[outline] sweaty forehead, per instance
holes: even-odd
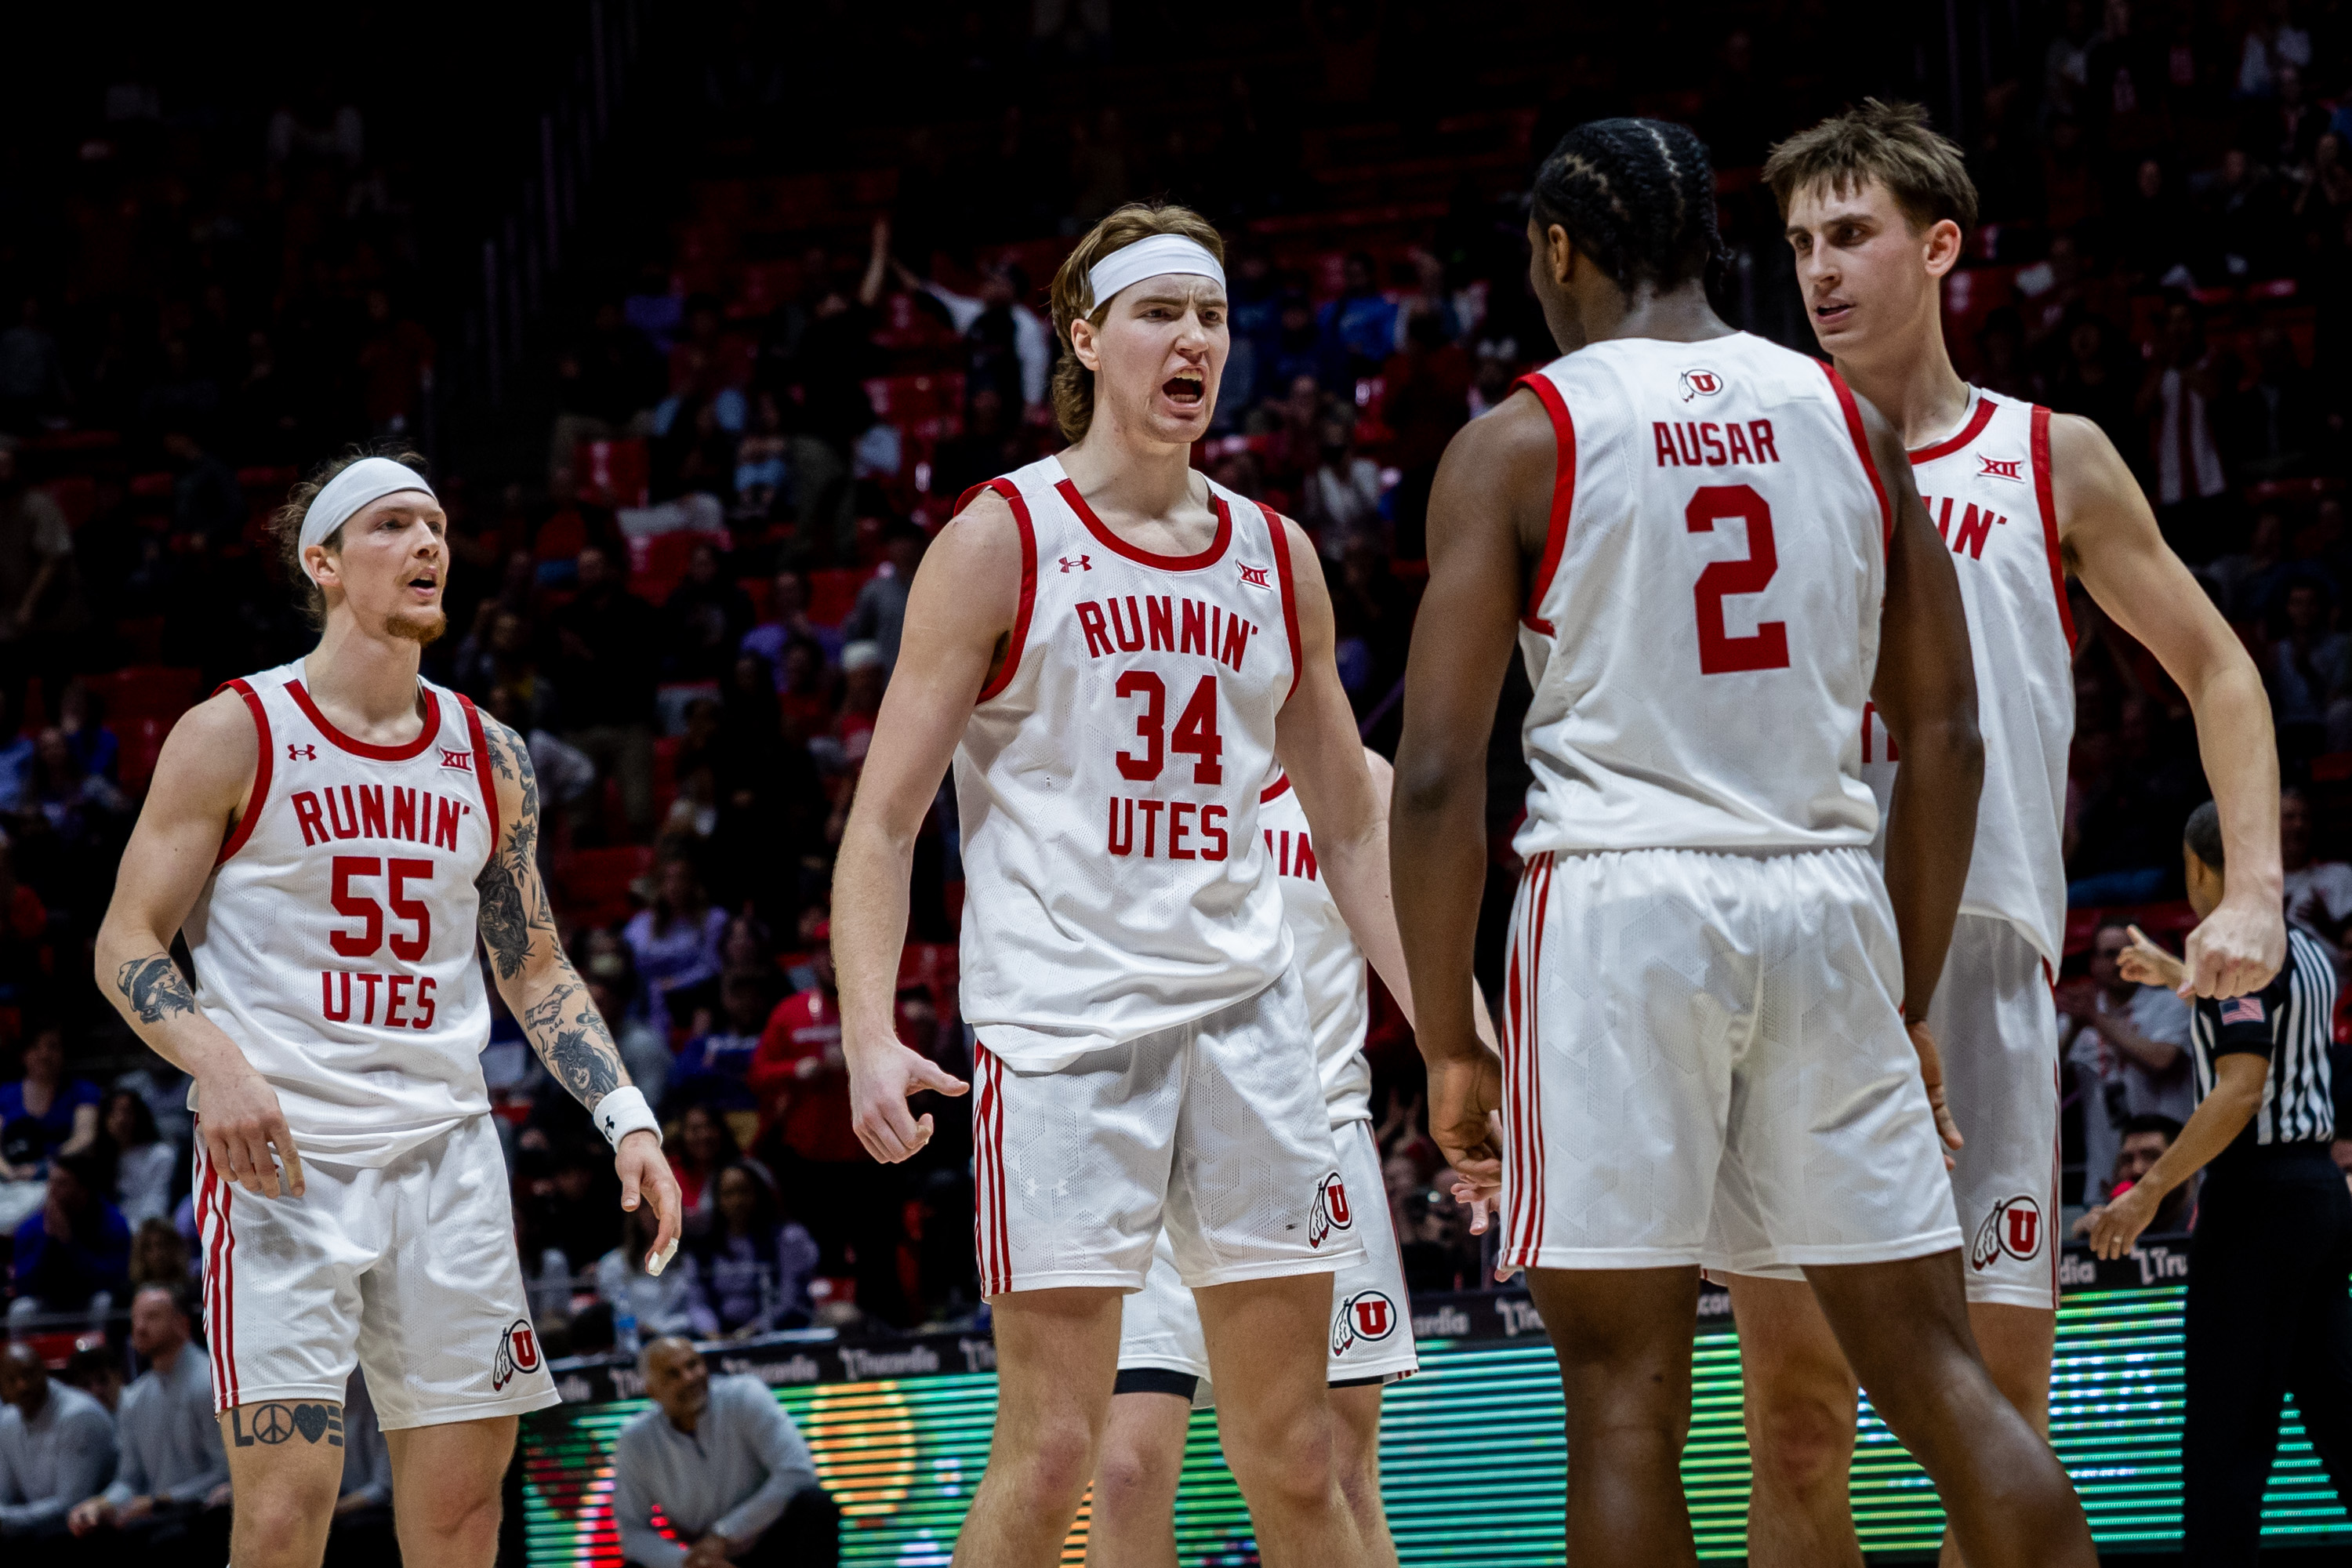
[[[1882,223],[1903,221],[1904,212],[1894,194],[1876,177],[1853,170],[1817,176],[1797,188],[1790,195],[1786,222],[1790,230],[1823,227],[1835,221],[1860,219]]]

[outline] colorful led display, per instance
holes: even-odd
[[[1425,1341],[1423,1373],[1386,1392],[1381,1458],[1386,1504],[1403,1563],[1530,1565],[1559,1563],[1563,1451],[1555,1366],[1539,1335],[1525,1341]],[[2054,1441],[2082,1494],[2102,1548],[2163,1552],[2179,1538],[2182,1288],[2070,1294],[2062,1309],[2053,1401]],[[776,1393],[812,1444],[824,1483],[844,1510],[844,1563],[943,1566],[985,1457],[993,1405],[993,1374],[944,1373],[933,1376],[779,1388]],[[612,1436],[642,1401],[560,1406],[525,1421],[527,1536],[533,1568],[620,1563],[610,1504]],[[1702,1557],[1739,1558],[1750,1470],[1741,1423],[1737,1337],[1718,1329],[1696,1340],[1692,1431],[1683,1467]],[[1863,1543],[1870,1550],[1932,1549],[1940,1537],[1943,1515],[1924,1475],[1865,1409],[1852,1490]],[[1195,1413],[1177,1511],[1180,1558],[1188,1568],[1254,1563],[1246,1513],[1216,1446],[1213,1415]],[[2289,1419],[2265,1504],[2265,1535],[2272,1544],[2352,1544],[2352,1528],[2295,1421]],[[1081,1510],[1064,1561],[1082,1562],[1087,1517]]]

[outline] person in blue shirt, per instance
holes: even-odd
[[[1378,374],[1397,346],[1397,306],[1381,292],[1372,258],[1360,250],[1349,256],[1344,264],[1342,295],[1324,305],[1318,314],[1323,384],[1349,387],[1357,379]]]
[[[772,1001],[760,973],[736,972],[726,974],[721,984],[722,1016],[709,1029],[689,1038],[674,1061],[667,1089],[675,1103],[691,1100],[722,1110],[757,1109],[758,1100],[747,1083],[747,1071],[760,1041]]]
[[[19,1081],[0,1085],[0,1180],[37,1180],[43,1175],[47,1162],[57,1154],[80,1152],[95,1144],[100,1131],[100,1110],[103,1095],[97,1084],[67,1075],[63,1029],[54,1024],[37,1026],[23,1053],[24,1076]]]
[[[58,1156],[50,1161],[47,1199],[42,1209],[27,1217],[15,1232],[13,1258],[14,1299],[7,1313],[13,1324],[37,1315],[84,1311],[98,1319],[129,1297],[128,1273],[131,1231],[120,1210],[104,1195],[111,1187],[110,1162],[96,1150]]]

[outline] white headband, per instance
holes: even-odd
[[[1213,278],[1223,288],[1225,279],[1221,265],[1206,248],[1192,239],[1174,234],[1158,234],[1117,250],[1096,263],[1087,273],[1092,310],[1098,310],[1123,289],[1148,278],[1171,274]]]
[[[411,490],[435,495],[425,479],[402,463],[386,458],[372,457],[360,459],[341,471],[323,488],[306,510],[299,540],[302,549],[322,542],[361,509],[387,495]]]

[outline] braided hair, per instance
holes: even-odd
[[[1709,266],[1722,258],[1711,163],[1704,143],[1685,126],[1650,119],[1615,118],[1587,122],[1568,131],[1538,172],[1531,203],[1538,226],[1560,226],[1576,247],[1624,290],[1644,282],[1662,288],[1705,278]]]

